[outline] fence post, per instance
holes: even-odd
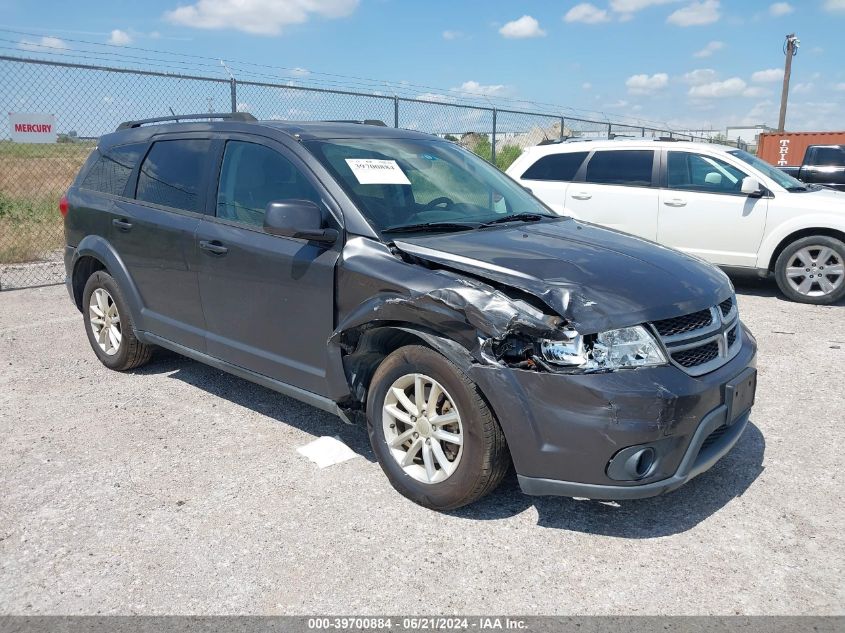
[[[608,139],[612,139],[612,125],[613,124],[609,123],[607,125],[607,137]]]
[[[641,137],[644,138],[645,138],[646,134],[645,127],[642,127],[641,130]]]
[[[565,138],[564,135],[565,120],[564,117],[560,117],[560,126],[559,139],[562,140]]]
[[[492,132],[491,153],[491,161],[493,165],[496,165],[496,142],[497,120],[497,112],[496,108],[493,108]]]
[[[399,101],[398,96],[394,95],[394,128],[399,128]]]
[[[236,84],[236,80],[233,76],[230,80],[231,109],[232,114],[237,112],[237,103]]]

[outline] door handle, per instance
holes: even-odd
[[[588,193],[584,192],[582,192],[578,193],[572,194],[572,198],[579,200],[587,200],[591,199],[592,195]]]
[[[686,206],[687,203],[685,199],[676,198],[664,200],[664,205],[672,207],[681,207]]]
[[[206,251],[215,255],[224,255],[228,252],[228,248],[223,245],[217,240],[212,241],[202,240],[199,243],[200,248]]]
[[[112,222],[113,225],[122,231],[127,232],[131,230],[133,224],[124,218],[114,219]]]

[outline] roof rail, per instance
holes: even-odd
[[[328,123],[347,123],[354,124],[369,125],[383,127],[387,127],[386,122],[379,120],[369,119],[367,120],[327,120],[323,122]]]
[[[233,113],[215,113],[193,114],[176,115],[137,120],[126,121],[119,124],[117,130],[133,128],[137,128],[147,124],[173,121],[178,122],[182,120],[209,119],[221,119],[244,122],[257,120],[252,114],[245,112],[237,112]]]

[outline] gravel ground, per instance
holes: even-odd
[[[176,355],[160,353],[149,366],[125,375],[108,371],[95,359],[82,330],[81,318],[60,286],[0,293],[0,614],[332,613],[667,614],[841,614],[845,612],[842,453],[845,400],[845,307],[800,306],[780,299],[768,282],[738,282],[740,311],[760,342],[759,389],[751,424],[733,451],[711,470],[669,496],[614,505],[559,498],[533,498],[522,495],[512,474],[494,494],[474,506],[443,515],[415,506],[393,491],[375,462],[364,432],[315,409]],[[319,436],[338,434],[359,456],[321,471],[295,449]]]

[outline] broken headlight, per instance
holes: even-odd
[[[565,330],[563,340],[540,340],[541,355],[545,361],[553,364],[580,368],[586,370],[608,370],[652,366],[665,364],[667,360],[661,348],[653,336],[642,326],[634,326],[599,333],[588,340],[573,330]]]

